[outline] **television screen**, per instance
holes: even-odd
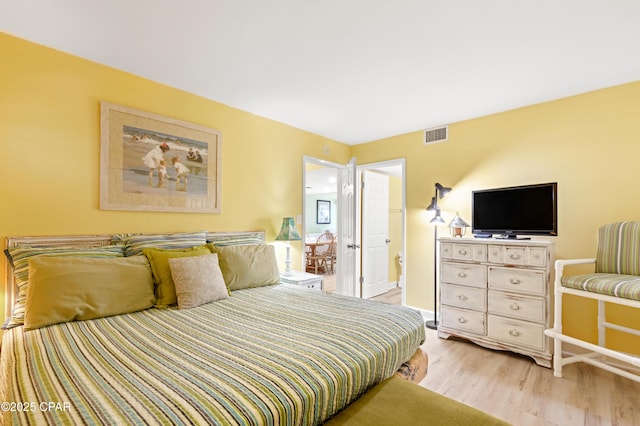
[[[557,183],[540,184],[472,191],[472,233],[477,234],[498,234],[507,238],[514,238],[518,235],[557,235]]]

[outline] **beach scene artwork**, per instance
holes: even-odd
[[[208,175],[208,144],[198,141],[129,126],[123,126],[123,167],[122,172],[123,192],[129,193],[144,194],[166,195],[174,192],[202,197],[207,195]],[[154,160],[164,162],[158,165]]]
[[[191,123],[101,101],[101,177],[100,208],[110,210],[123,210],[206,213],[220,213],[221,183],[221,134],[217,130]]]

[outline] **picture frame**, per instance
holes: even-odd
[[[214,129],[168,117],[102,101],[100,105],[101,148],[100,153],[100,208],[106,210],[118,210],[197,213],[221,213],[221,133]]]
[[[316,223],[319,224],[331,224],[331,201],[325,200],[317,200]]]

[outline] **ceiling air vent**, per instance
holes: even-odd
[[[424,144],[427,144],[439,142],[447,141],[448,135],[448,125],[439,127],[425,130]]]

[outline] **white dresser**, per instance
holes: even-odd
[[[441,312],[437,335],[442,338],[457,336],[489,348],[512,351],[532,357],[537,363],[546,367],[551,367],[552,346],[549,338],[544,335],[544,330],[551,327],[552,321],[551,299],[552,295],[551,280],[554,247],[552,242],[543,240],[513,240],[440,238],[440,300]]]

